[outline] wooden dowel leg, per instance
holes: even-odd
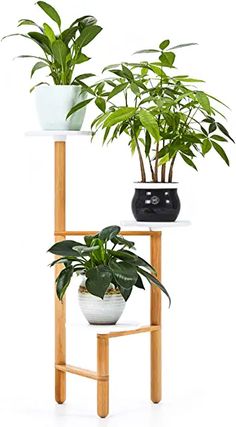
[[[65,188],[66,184],[65,171],[65,155],[66,157],[65,148],[65,142],[61,141],[55,143],[55,231],[65,229],[65,211],[66,207],[65,198],[66,192]],[[58,300],[56,293],[55,294],[55,365],[66,364],[66,331],[65,327],[66,317],[66,302],[64,297],[63,303]],[[55,369],[55,400],[60,404],[64,402],[66,398],[66,373]],[[56,265],[55,270],[55,278],[63,267],[60,265]],[[61,236],[57,235],[55,239],[56,242],[65,239],[65,236]]]
[[[104,418],[108,415],[109,411],[109,339],[106,337],[97,336],[97,374],[100,376],[108,376],[107,380],[97,381],[97,412],[100,417]]]
[[[160,402],[162,395],[162,381],[161,358],[161,329],[156,331],[151,332],[151,399],[154,404]],[[161,280],[161,231],[150,237],[151,241],[150,251],[151,253],[151,262],[152,266],[156,269],[158,279]],[[161,291],[157,286],[153,285],[151,287],[151,319],[151,325],[161,325]]]

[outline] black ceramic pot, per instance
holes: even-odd
[[[132,202],[132,211],[134,216],[137,221],[148,222],[171,222],[175,221],[178,216],[180,209],[180,201],[177,193],[177,189],[178,185],[175,183],[140,183],[135,185],[135,193]]]

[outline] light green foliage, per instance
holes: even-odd
[[[39,1],[35,4],[40,7],[45,14],[50,18],[52,22],[39,25],[35,22],[29,19],[21,19],[18,23],[18,27],[27,26],[35,26],[37,31],[31,31],[24,34],[20,33],[12,34],[3,38],[14,36],[20,36],[35,42],[42,52],[42,57],[38,57],[31,55],[22,55],[18,58],[35,58],[40,59],[40,64],[38,61],[33,67],[31,73],[31,78],[36,71],[44,67],[49,68],[49,75],[52,79],[55,85],[81,85],[84,89],[86,85],[81,84],[79,76],[74,77],[75,67],[78,65],[91,59],[82,52],[83,48],[89,44],[100,32],[102,28],[96,24],[96,19],[92,16],[85,16],[78,18],[67,28],[63,30],[61,28],[61,18],[57,11],[49,4],[43,1]],[[87,73],[85,78],[91,77],[94,74]],[[56,30],[52,29],[56,24]],[[35,87],[42,83],[38,83]]]

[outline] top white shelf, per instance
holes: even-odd
[[[121,226],[124,227],[147,228],[151,231],[159,231],[163,229],[169,228],[173,228],[190,226],[191,222],[187,220],[181,220],[173,222],[140,222],[132,220],[122,220],[120,223]]]
[[[66,141],[67,138],[73,136],[90,136],[93,134],[89,131],[78,131],[60,130],[38,130],[34,131],[29,131],[25,133],[25,136],[30,137],[49,137],[53,138],[54,141]]]

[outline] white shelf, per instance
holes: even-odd
[[[124,227],[147,228],[151,231],[159,231],[163,229],[170,228],[174,228],[190,226],[191,222],[187,220],[181,220],[173,222],[140,222],[133,220],[122,220],[120,223],[121,226]]]
[[[61,130],[38,130],[34,131],[29,131],[25,133],[25,136],[30,137],[49,137],[53,138],[54,141],[66,141],[67,137],[80,136],[90,136],[93,134],[89,131],[79,131]]]
[[[142,323],[133,321],[132,323],[132,321],[127,323],[125,322],[118,322],[117,324],[113,325],[91,325],[87,323],[70,323],[70,326],[78,327],[85,331],[86,333],[105,334],[112,332],[123,332],[140,328],[144,326],[148,326]]]

